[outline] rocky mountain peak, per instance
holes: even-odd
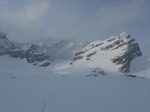
[[[70,63],[72,66],[75,65],[79,66],[83,64],[89,66],[91,66],[95,68],[100,68],[105,71],[106,70],[115,71],[119,70],[121,72],[126,73],[130,71],[130,62],[137,57],[142,55],[139,45],[134,38],[133,38],[127,33],[121,33],[120,35],[111,37],[103,41],[96,41],[92,42],[84,47],[79,42],[67,41],[66,40],[54,41],[52,40],[44,42],[41,41],[28,44],[16,44],[8,40],[8,39],[5,33],[1,32],[0,33],[0,55],[9,55],[16,58],[26,59],[28,63],[32,63],[33,65],[46,66],[50,65],[51,63],[60,61],[69,60],[73,56],[73,59],[71,63]],[[76,50],[77,51],[74,56],[73,55]],[[80,51],[78,50],[82,47]]]
[[[0,31],[0,39],[1,39],[5,40],[3,39],[7,40],[8,40],[8,39],[5,33],[4,33]]]
[[[10,41],[8,39],[5,33],[1,32],[0,33],[0,55],[3,55],[8,54],[9,50],[15,48],[15,45]]]
[[[140,48],[138,44],[135,39],[131,37],[128,33],[123,33],[117,36],[111,37],[103,41],[96,41],[91,43],[84,48],[80,51],[76,53],[71,64],[74,64],[82,62],[82,64],[85,59],[85,63],[91,63],[97,67],[97,66],[100,67],[108,69],[110,68],[108,67],[109,65],[111,70],[112,70],[117,68],[119,71],[125,73],[130,71],[130,62],[137,57],[142,55]],[[114,65],[114,69],[113,67]]]

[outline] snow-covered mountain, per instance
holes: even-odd
[[[28,63],[32,63],[34,65],[43,66],[47,66],[52,64],[56,62],[70,60],[73,56],[76,51],[80,49],[81,49],[84,44],[80,42],[76,41],[60,40],[51,40],[53,39],[39,41],[28,43],[16,43],[9,41],[5,33],[1,32],[0,35],[0,55],[8,55],[15,58],[26,59],[26,60]]]
[[[8,55],[12,57],[23,59],[25,59],[27,63],[30,63],[37,66],[46,67],[50,65],[54,68],[53,71],[62,74],[80,74],[77,72],[83,73],[83,75],[91,76],[104,75],[108,73],[116,73],[114,74],[121,73],[129,74],[131,73],[133,74],[138,72],[142,70],[142,71],[146,70],[150,68],[150,62],[148,61],[148,57],[142,55],[138,42],[127,33],[123,33],[117,36],[111,37],[103,41],[95,41],[88,44],[86,44],[83,42],[76,41],[60,40],[53,40],[51,39],[39,41],[28,43],[18,43],[10,41],[7,37],[5,33],[1,32],[0,35],[0,55]],[[142,58],[137,58],[137,57],[141,57]]]
[[[139,46],[135,39],[130,36],[130,35],[126,33],[123,33],[117,36],[113,37],[112,37],[103,41],[98,41],[92,42],[80,51],[76,53],[71,64],[74,65],[78,65],[83,64],[87,66],[87,65],[93,67],[99,67],[105,70],[113,71],[117,71],[119,70],[121,72],[126,73],[130,71],[130,62],[139,56],[142,56],[142,54]]]

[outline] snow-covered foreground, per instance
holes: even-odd
[[[41,68],[33,66],[17,59],[12,58],[6,57],[0,57],[0,112],[150,112],[150,80],[142,78],[132,78],[124,76],[117,76],[109,75],[94,77],[80,77],[62,76],[49,72],[52,71],[48,68]]]

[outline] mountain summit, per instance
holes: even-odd
[[[0,55],[8,55],[12,57],[23,59],[25,59],[27,63],[30,63],[34,65],[39,66],[45,67],[50,65],[54,63],[57,64],[58,62],[61,63],[67,62],[71,60],[70,64],[67,65],[68,69],[73,68],[94,68],[94,75],[96,70],[104,74],[104,71],[115,72],[119,72],[126,73],[130,72],[130,67],[132,60],[133,60],[137,57],[142,56],[142,53],[140,49],[139,45],[135,39],[131,37],[128,33],[123,33],[117,36],[111,37],[103,41],[95,41],[88,44],[83,44],[82,42],[62,40],[58,41],[55,40],[39,41],[31,43],[24,43],[22,44],[16,43],[9,41],[5,33],[0,32]],[[66,64],[64,65],[63,63],[62,68],[64,68]]]
[[[142,55],[139,45],[134,38],[133,38],[127,33],[122,33],[122,34],[110,38],[103,41],[98,41],[92,42],[80,51],[76,53],[71,63],[73,66],[75,65],[79,66],[77,65],[83,64],[90,67],[99,67],[105,70],[114,71],[118,71],[118,70],[123,73],[126,73],[130,71],[130,62],[137,57]]]

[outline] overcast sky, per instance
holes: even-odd
[[[85,40],[99,40],[104,39],[110,36],[119,34],[122,32],[128,32],[141,43],[143,49],[150,44],[150,0],[0,0],[0,29],[8,34],[9,38],[19,41],[25,41],[36,40],[40,38],[71,38],[76,39],[74,38]],[[150,51],[148,48],[146,52]]]

